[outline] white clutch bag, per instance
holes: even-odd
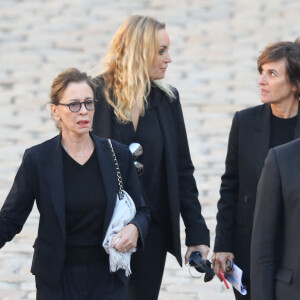
[[[136,251],[136,248],[124,253],[120,252],[113,247],[114,245],[111,246],[111,241],[114,236],[125,226],[133,219],[136,213],[136,208],[134,202],[130,196],[123,188],[123,184],[118,162],[110,139],[108,139],[109,144],[112,151],[112,154],[114,159],[119,187],[116,198],[116,202],[112,218],[102,245],[107,253],[109,254],[110,268],[110,272],[115,272],[120,269],[124,269],[127,277],[131,274],[130,262],[131,254]],[[116,243],[119,241],[117,239]]]

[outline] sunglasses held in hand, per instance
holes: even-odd
[[[201,273],[205,273],[204,279],[204,283],[205,282],[211,281],[214,277],[214,271],[211,267],[211,262],[208,260],[204,261],[199,251],[196,251],[192,252],[189,258],[189,265],[193,267],[195,267],[196,270]]]

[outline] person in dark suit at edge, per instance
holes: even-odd
[[[213,261],[215,272],[220,279],[219,270],[226,271],[226,259],[233,261],[243,270],[243,283],[247,286],[248,294],[243,296],[234,289],[236,299],[251,299],[250,286],[250,247],[251,243],[253,219],[256,200],[257,185],[260,178],[265,158],[270,148],[284,144],[300,137],[299,103],[300,81],[300,52],[299,39],[294,42],[278,42],[266,47],[257,60],[258,68],[260,75],[258,82],[260,89],[260,100],[264,104],[235,112],[229,137],[228,150],[225,164],[226,168],[221,180],[220,197],[218,204],[217,222]]]
[[[251,248],[251,293],[254,300],[283,300],[287,299],[292,300],[298,300],[300,297],[300,258],[299,254],[300,242],[300,223],[299,219],[300,211],[300,187],[299,183],[300,175],[300,138],[284,145],[271,149],[267,157],[258,186],[257,197],[257,202],[254,217],[253,232]]]
[[[72,68],[61,73],[54,79],[51,90],[51,108],[52,116],[61,133],[57,136],[26,150],[12,187],[0,212],[0,248],[20,232],[33,206],[35,199],[40,215],[38,234],[34,244],[34,253],[31,271],[36,277],[37,300],[72,300],[127,299],[127,290],[128,280],[123,269],[110,274],[109,257],[101,246],[112,217],[119,188],[113,156],[107,140],[102,139],[90,133],[92,125],[95,105],[94,86],[87,74]],[[133,198],[137,212],[131,223],[122,228],[118,235],[122,239],[114,246],[118,251],[127,252],[138,245],[143,246],[149,220],[149,212],[144,202],[130,151],[123,145],[113,142],[113,146],[119,163],[125,189]]]
[[[164,24],[150,17],[144,16],[130,16],[116,32],[106,57],[105,69],[98,76],[94,77],[94,81],[97,86],[96,92],[97,98],[103,100],[96,105],[93,132],[102,137],[112,138],[126,145],[133,143],[140,143],[143,149],[143,154],[138,158],[138,162],[144,165],[144,173],[140,176],[143,193],[151,214],[151,220],[144,250],[132,255],[132,274],[129,284],[129,299],[148,299],[153,300],[158,298],[166,257],[168,251],[175,256],[180,265],[182,265],[180,238],[180,213],[185,224],[186,230],[186,241],[187,251],[184,258],[186,263],[192,251],[199,251],[205,260],[209,251],[209,231],[202,216],[195,179],[193,175],[194,169],[191,159],[182,111],[177,90],[162,81],[171,59],[169,52],[170,41]]]

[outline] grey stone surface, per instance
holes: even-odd
[[[133,0],[1,0],[0,5],[0,154],[0,205],[4,200],[9,190],[25,149],[56,135],[55,127],[50,118],[49,106],[45,108],[51,83],[54,77],[65,68],[74,66],[91,73],[97,73],[101,68],[101,60],[115,31],[124,19],[131,14],[142,14],[151,15],[165,22],[171,39],[171,53],[173,61],[167,72],[166,81],[175,86],[180,92],[197,182],[204,215],[211,233],[212,247],[215,231],[218,194],[221,175],[224,171],[224,162],[232,116],[235,111],[259,103],[257,81],[256,59],[260,52],[267,44],[281,40],[294,40],[299,33],[299,16],[300,2],[296,0],[254,0],[250,1],[240,0]],[[0,300],[35,299],[35,289],[34,278],[30,274],[33,244],[38,224],[38,213],[35,206],[22,232],[11,243],[4,246],[0,253]],[[233,299],[232,291],[225,290],[223,285],[217,280],[205,284],[202,279],[191,277],[187,266],[181,269],[172,256],[168,256],[159,300],[210,299],[222,300]],[[182,226],[182,250],[184,256],[184,227]]]

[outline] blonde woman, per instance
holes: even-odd
[[[143,170],[140,179],[145,199],[151,213],[151,221],[147,237],[145,241],[145,249],[132,256],[132,274],[129,285],[130,289],[130,299],[157,299],[163,274],[166,256],[168,251],[175,256],[180,265],[182,265],[179,224],[181,215],[185,223],[187,251],[185,257],[186,263],[192,251],[200,251],[205,260],[209,249],[209,232],[202,216],[196,184],[193,175],[194,169],[190,156],[189,149],[179,96],[176,89],[159,80],[163,79],[171,59],[169,52],[170,40],[164,24],[150,17],[142,16],[131,16],[123,23],[114,36],[107,54],[105,68],[94,80],[96,84],[96,97],[101,101],[96,107],[93,127],[94,133],[100,136],[114,139],[124,144],[139,143],[143,149],[143,153],[137,160]]]

